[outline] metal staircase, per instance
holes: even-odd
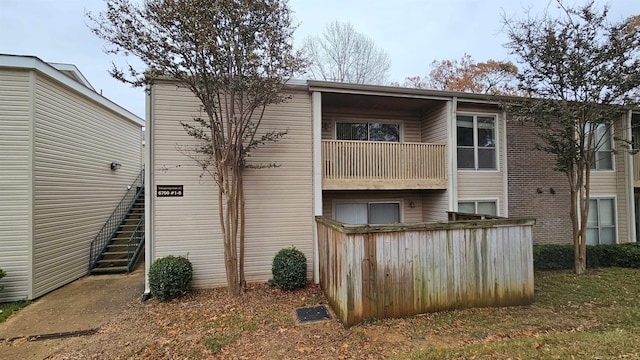
[[[132,271],[144,248],[145,235],[144,230],[145,223],[144,212],[144,169],[143,169],[106,222],[91,244],[89,270],[91,274],[119,273]]]

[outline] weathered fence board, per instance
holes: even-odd
[[[532,220],[493,219],[487,220],[459,221],[446,223],[391,226],[355,226],[317,217],[320,284],[337,316],[348,326],[373,318],[399,317],[428,312],[459,308],[529,304],[533,299]]]

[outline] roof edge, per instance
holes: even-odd
[[[114,112],[141,126],[145,125],[144,120],[118,104],[96,92],[90,84],[87,86],[84,82],[89,83],[80,72],[75,65],[54,63],[50,64],[45,62],[36,56],[24,55],[20,55],[0,54],[0,67],[26,69],[37,71],[57,81]],[[78,74],[85,81],[76,81],[62,71],[71,71],[74,75]],[[61,66],[63,70],[56,68],[56,65]]]

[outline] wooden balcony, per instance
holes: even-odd
[[[322,152],[324,165],[323,174],[323,190],[368,190],[437,189],[446,189],[447,185],[446,144],[378,142],[334,140],[322,140]]]

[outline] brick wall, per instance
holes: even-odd
[[[572,239],[571,223],[569,215],[570,193],[566,175],[553,169],[555,162],[553,155],[535,149],[535,144],[540,141],[535,134],[535,129],[517,124],[507,122],[508,199],[509,217],[513,218],[522,217],[536,218],[536,224],[533,228],[533,244],[566,243],[571,243]]]

